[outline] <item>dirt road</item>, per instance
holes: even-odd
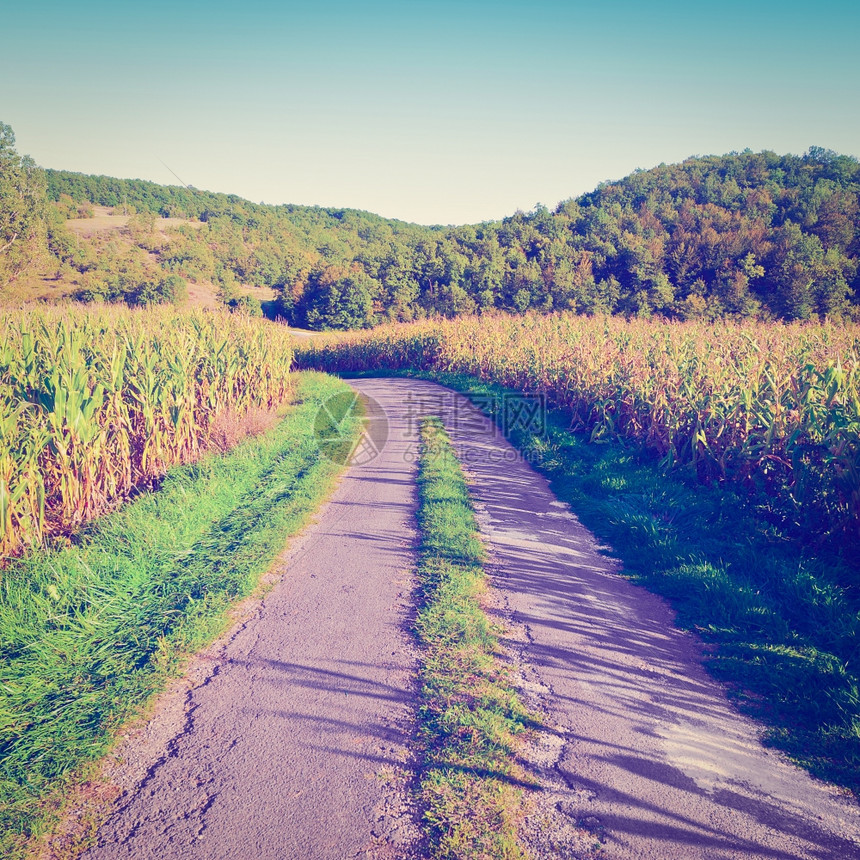
[[[410,609],[414,503],[414,438],[406,439],[407,426],[393,417],[383,453],[371,462],[351,467],[317,521],[296,541],[285,564],[285,575],[252,617],[228,641],[197,660],[197,677],[171,730],[146,733],[124,751],[142,760],[137,781],[99,833],[98,846],[83,855],[90,860],[198,860],[344,860],[350,858],[407,856],[417,831],[411,821],[401,773],[409,754],[415,660],[407,628]]]
[[[757,726],[732,710],[721,688],[702,669],[698,640],[672,627],[672,613],[663,600],[617,576],[613,563],[599,552],[594,539],[489,422],[460,397],[437,386],[409,381],[366,381],[356,385],[385,404],[410,403],[410,410],[441,415],[468,471],[494,565],[493,582],[510,609],[514,621],[525,626],[527,641],[521,650],[526,676],[545,692],[542,703],[557,733],[557,759],[548,770],[553,806],[603,844],[598,856],[615,860],[740,860],[744,858],[860,858],[860,817],[856,803],[817,782],[759,743]],[[566,846],[555,841],[559,857],[578,856],[584,845],[579,835]]]
[[[531,686],[542,691],[542,704],[554,729],[555,754],[545,767],[547,822],[571,821],[573,837],[546,840],[546,856],[583,857],[583,831],[610,860],[739,860],[743,858],[860,858],[858,806],[760,746],[755,725],[732,711],[721,689],[701,668],[698,642],[671,626],[671,613],[663,601],[622,579],[585,530],[490,424],[457,395],[426,382],[363,379],[354,386],[380,403],[390,419],[390,437],[379,458],[351,467],[316,525],[295,545],[282,580],[251,619],[219,650],[209,654],[210,665],[188,693],[177,733],[139,754],[152,759],[137,787],[99,833],[99,845],[85,855],[90,860],[187,858],[285,860],[410,856],[416,837],[403,788],[415,667],[407,633],[417,422],[423,413],[441,415],[466,465],[492,557],[494,587],[526,639],[512,642]]]

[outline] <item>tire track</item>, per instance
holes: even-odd
[[[365,466],[351,466],[316,520],[291,546],[282,577],[250,617],[221,644],[196,658],[199,678],[187,691],[181,715],[173,716],[173,732],[137,735],[143,747],[127,744],[127,754],[149,762],[143,779],[129,787],[99,831],[97,844],[83,855],[90,860],[222,860],[228,858],[333,860],[411,856],[419,837],[406,790],[414,705],[415,655],[408,629],[412,588],[415,450],[418,442],[413,428],[393,415],[384,452]]]
[[[531,840],[536,854],[548,857],[580,857],[600,843],[599,856],[616,860],[746,860],[750,858],[836,860],[860,859],[860,818],[855,800],[818,781],[760,743],[760,727],[733,709],[720,686],[703,670],[700,641],[674,627],[667,602],[617,575],[617,564],[602,553],[593,537],[487,419],[461,396],[431,383],[403,379],[359,381],[353,384],[389,408],[441,416],[472,481],[472,490],[492,557],[497,598],[515,623],[508,650],[522,653],[522,669],[558,738],[544,740],[544,752],[556,751],[552,768],[558,776],[535,800],[534,820],[559,827],[558,812],[575,825],[569,841]]]

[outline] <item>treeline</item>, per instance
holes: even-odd
[[[340,328],[368,325],[383,319],[405,320],[437,312],[447,316],[493,308],[519,312],[533,309],[683,318],[755,317],[800,320],[821,316],[856,316],[859,296],[858,261],[860,254],[860,166],[856,160],[814,148],[803,157],[751,153],[696,159],[639,173],[549,210],[543,207],[493,223],[451,228],[406,244],[384,246],[370,243],[353,259],[317,261],[308,272],[289,282],[282,302],[297,323]]]
[[[72,216],[82,203],[113,207],[115,213],[132,215],[130,226],[137,246],[158,258],[162,271],[194,281],[209,281],[218,286],[225,301],[230,301],[238,284],[275,287],[288,299],[278,305],[281,316],[292,316],[293,292],[300,293],[313,275],[333,266],[350,268],[369,248],[415,247],[417,238],[433,236],[437,231],[355,210],[283,205],[255,204],[235,196],[157,184],[141,180],[125,180],[46,169],[48,196],[53,206]],[[58,225],[49,232],[52,253],[81,272],[96,271],[96,284],[86,292],[85,298],[113,298],[111,287],[117,271],[137,268],[127,259],[106,263],[104,254],[92,254]],[[174,228],[166,238],[156,228],[158,218],[187,218],[201,223]],[[373,310],[360,318],[351,315],[347,325],[365,325],[373,315]]]
[[[516,312],[557,310],[706,320],[724,317],[801,320],[824,316],[857,318],[860,313],[860,163],[854,158],[814,147],[802,156],[752,152],[700,158],[636,173],[551,209],[541,206],[496,222],[456,227],[426,227],[383,218],[358,210],[254,204],[239,197],[140,181],[45,170],[49,250],[55,259],[87,276],[82,298],[122,299],[145,268],[153,289],[171,289],[167,276],[215,283],[229,299],[237,283],[276,287],[278,312],[294,324],[314,328],[361,328],[384,322],[498,309]],[[108,206],[132,215],[136,252],[118,246],[94,253],[73,241],[61,222],[87,203]],[[153,218],[181,217],[198,222],[165,232],[153,229]]]
[[[860,256],[860,166],[856,160],[814,148],[803,157],[752,153],[697,159],[634,174],[551,210],[541,206],[495,223],[449,228],[406,245],[368,244],[354,259],[321,260],[284,290],[283,304],[297,323],[318,327],[357,327],[388,319],[406,320],[436,313],[448,316],[494,308],[516,312],[570,310],[578,312],[713,319],[722,317],[802,320],[820,316],[856,316],[860,290],[857,261]]]

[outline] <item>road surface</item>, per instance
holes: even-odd
[[[180,731],[155,755],[155,763],[99,832],[99,845],[84,855],[91,860],[193,858],[295,858],[412,857],[419,848],[407,791],[416,663],[408,634],[418,421],[423,413],[442,416],[466,467],[492,561],[494,598],[511,622],[510,651],[519,654],[521,676],[536,690],[553,738],[551,759],[533,771],[547,783],[534,802],[545,832],[530,840],[540,857],[590,857],[596,845],[606,860],[748,860],[752,858],[860,858],[858,805],[761,746],[758,726],[732,709],[721,687],[702,670],[700,642],[674,627],[666,602],[623,579],[592,537],[490,423],[457,394],[426,382],[375,379],[352,383],[384,408],[390,433],[379,457],[350,467],[331,501],[294,549],[277,587],[212,660],[204,678],[189,691]]]

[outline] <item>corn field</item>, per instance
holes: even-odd
[[[215,418],[229,410],[241,414],[254,407],[268,408],[284,399],[289,390],[291,350],[286,338],[273,338],[264,324],[235,314],[111,311],[95,312],[53,309],[0,313],[3,337],[0,347],[0,556],[40,543],[46,535],[73,528],[99,514],[136,487],[161,475],[170,465],[193,460],[205,446]]]
[[[521,391],[545,394],[551,404],[568,412],[573,428],[587,431],[593,441],[625,437],[655,451],[667,466],[688,466],[704,481],[727,481],[768,497],[775,516],[805,531],[858,534],[860,519],[860,327],[854,325],[791,325],[759,323],[677,323],[557,314],[550,316],[485,316],[383,327],[363,333],[311,340],[297,348],[298,365],[327,370],[417,369],[465,373]]]

